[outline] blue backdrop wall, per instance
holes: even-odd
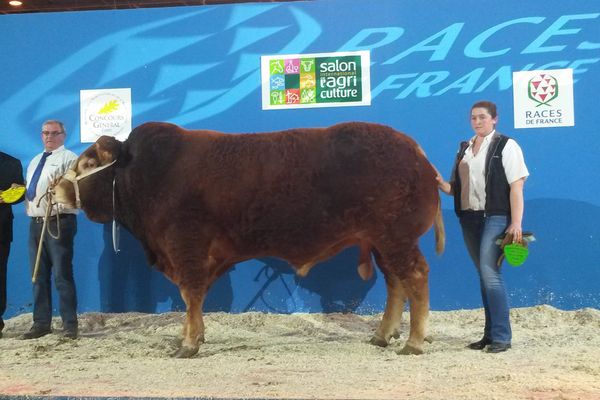
[[[497,102],[500,110],[499,130],[515,138],[522,145],[531,174],[526,185],[525,229],[534,231],[538,239],[525,266],[504,268],[513,307],[546,303],[562,308],[600,307],[600,170],[600,143],[597,96],[600,91],[600,1],[550,0],[492,2],[477,0],[446,1],[387,0],[365,3],[359,0],[317,0],[306,2],[228,5],[0,16],[0,69],[3,75],[0,93],[0,150],[22,159],[24,167],[40,149],[39,125],[48,118],[64,120],[68,131],[66,146],[78,153],[88,146],[79,142],[79,91],[83,89],[132,88],[133,126],[149,121],[168,121],[188,127],[237,132],[270,131],[302,126],[324,126],[354,119],[388,124],[411,135],[423,146],[432,162],[448,177],[457,144],[470,136],[469,105],[482,98]],[[313,269],[307,278],[298,279],[287,264],[275,259],[250,260],[237,265],[211,289],[205,310],[293,312],[343,311],[372,312],[383,310],[386,289],[380,274],[365,283],[356,274],[358,250],[350,249]],[[93,223],[80,213],[74,260],[81,311],[160,311],[181,309],[183,305],[176,288],[148,265],[136,240],[124,232],[119,255],[112,252],[110,227]],[[371,50],[372,106],[266,111],[260,109],[260,55],[330,52],[346,50]],[[512,71],[572,67],[574,75],[575,127],[514,130],[513,126]],[[434,256],[432,232],[423,237],[421,246],[430,264],[431,306],[435,310],[481,307],[475,270],[467,256],[449,197],[443,203],[448,248],[441,257]],[[9,292],[7,317],[32,310],[27,250],[28,221],[21,203],[15,207],[15,237],[9,262]]]

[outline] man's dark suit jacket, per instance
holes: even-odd
[[[24,184],[23,171],[21,162],[17,159],[2,152],[0,152],[0,190],[5,190],[11,187],[12,183],[20,184]],[[13,237],[12,226],[13,216],[11,204],[0,203],[0,242],[5,243],[10,243]],[[16,202],[17,203],[23,201],[24,196]]]

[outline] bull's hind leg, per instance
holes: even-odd
[[[429,298],[428,275],[429,268],[425,259],[419,249],[416,246],[411,253],[412,257],[409,265],[413,266],[407,272],[405,276],[402,280],[402,284],[409,300],[410,308],[410,330],[409,337],[404,347],[397,354],[423,354],[423,344],[426,337],[427,322],[429,313]]]
[[[377,345],[384,346],[388,344],[391,337],[399,337],[399,330],[405,301],[407,297],[410,304],[410,329],[409,338],[404,347],[399,353],[404,354],[423,354],[423,344],[429,308],[429,295],[427,277],[429,267],[417,246],[401,246],[399,241],[393,250],[382,249],[382,254],[375,253],[377,262],[385,276],[388,293],[387,303],[382,321],[371,342]]]
[[[386,262],[387,262],[376,248],[372,247],[371,250],[379,267],[383,273],[386,281],[387,295],[386,306],[381,323],[371,340],[372,344],[384,347],[388,345],[391,337],[398,339],[403,312],[406,299],[406,295],[402,286],[399,278],[395,272]]]
[[[402,317],[406,295],[398,277],[388,271],[384,271],[387,290],[387,298],[385,311],[380,324],[374,335],[371,339],[370,343],[378,346],[385,347],[389,344],[391,337],[398,337],[398,331]]]
[[[204,327],[202,311],[203,304],[206,293],[206,289],[192,289],[183,287],[179,289],[186,306],[186,317],[183,329],[183,340],[180,348],[172,356],[179,358],[190,358],[198,352],[200,344],[204,342]]]

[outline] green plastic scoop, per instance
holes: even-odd
[[[506,261],[511,265],[516,267],[522,265],[528,257],[529,253],[528,248],[518,243],[506,244],[503,249]]]

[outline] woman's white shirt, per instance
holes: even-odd
[[[486,199],[485,164],[488,150],[493,138],[497,133],[494,131],[483,139],[477,154],[473,154],[473,145],[475,141],[475,137],[471,139],[468,147],[458,167],[458,171],[461,182],[461,210],[485,210]],[[508,184],[510,184],[520,179],[529,176],[529,173],[525,163],[523,153],[519,145],[512,139],[509,138],[502,152],[502,161]]]

